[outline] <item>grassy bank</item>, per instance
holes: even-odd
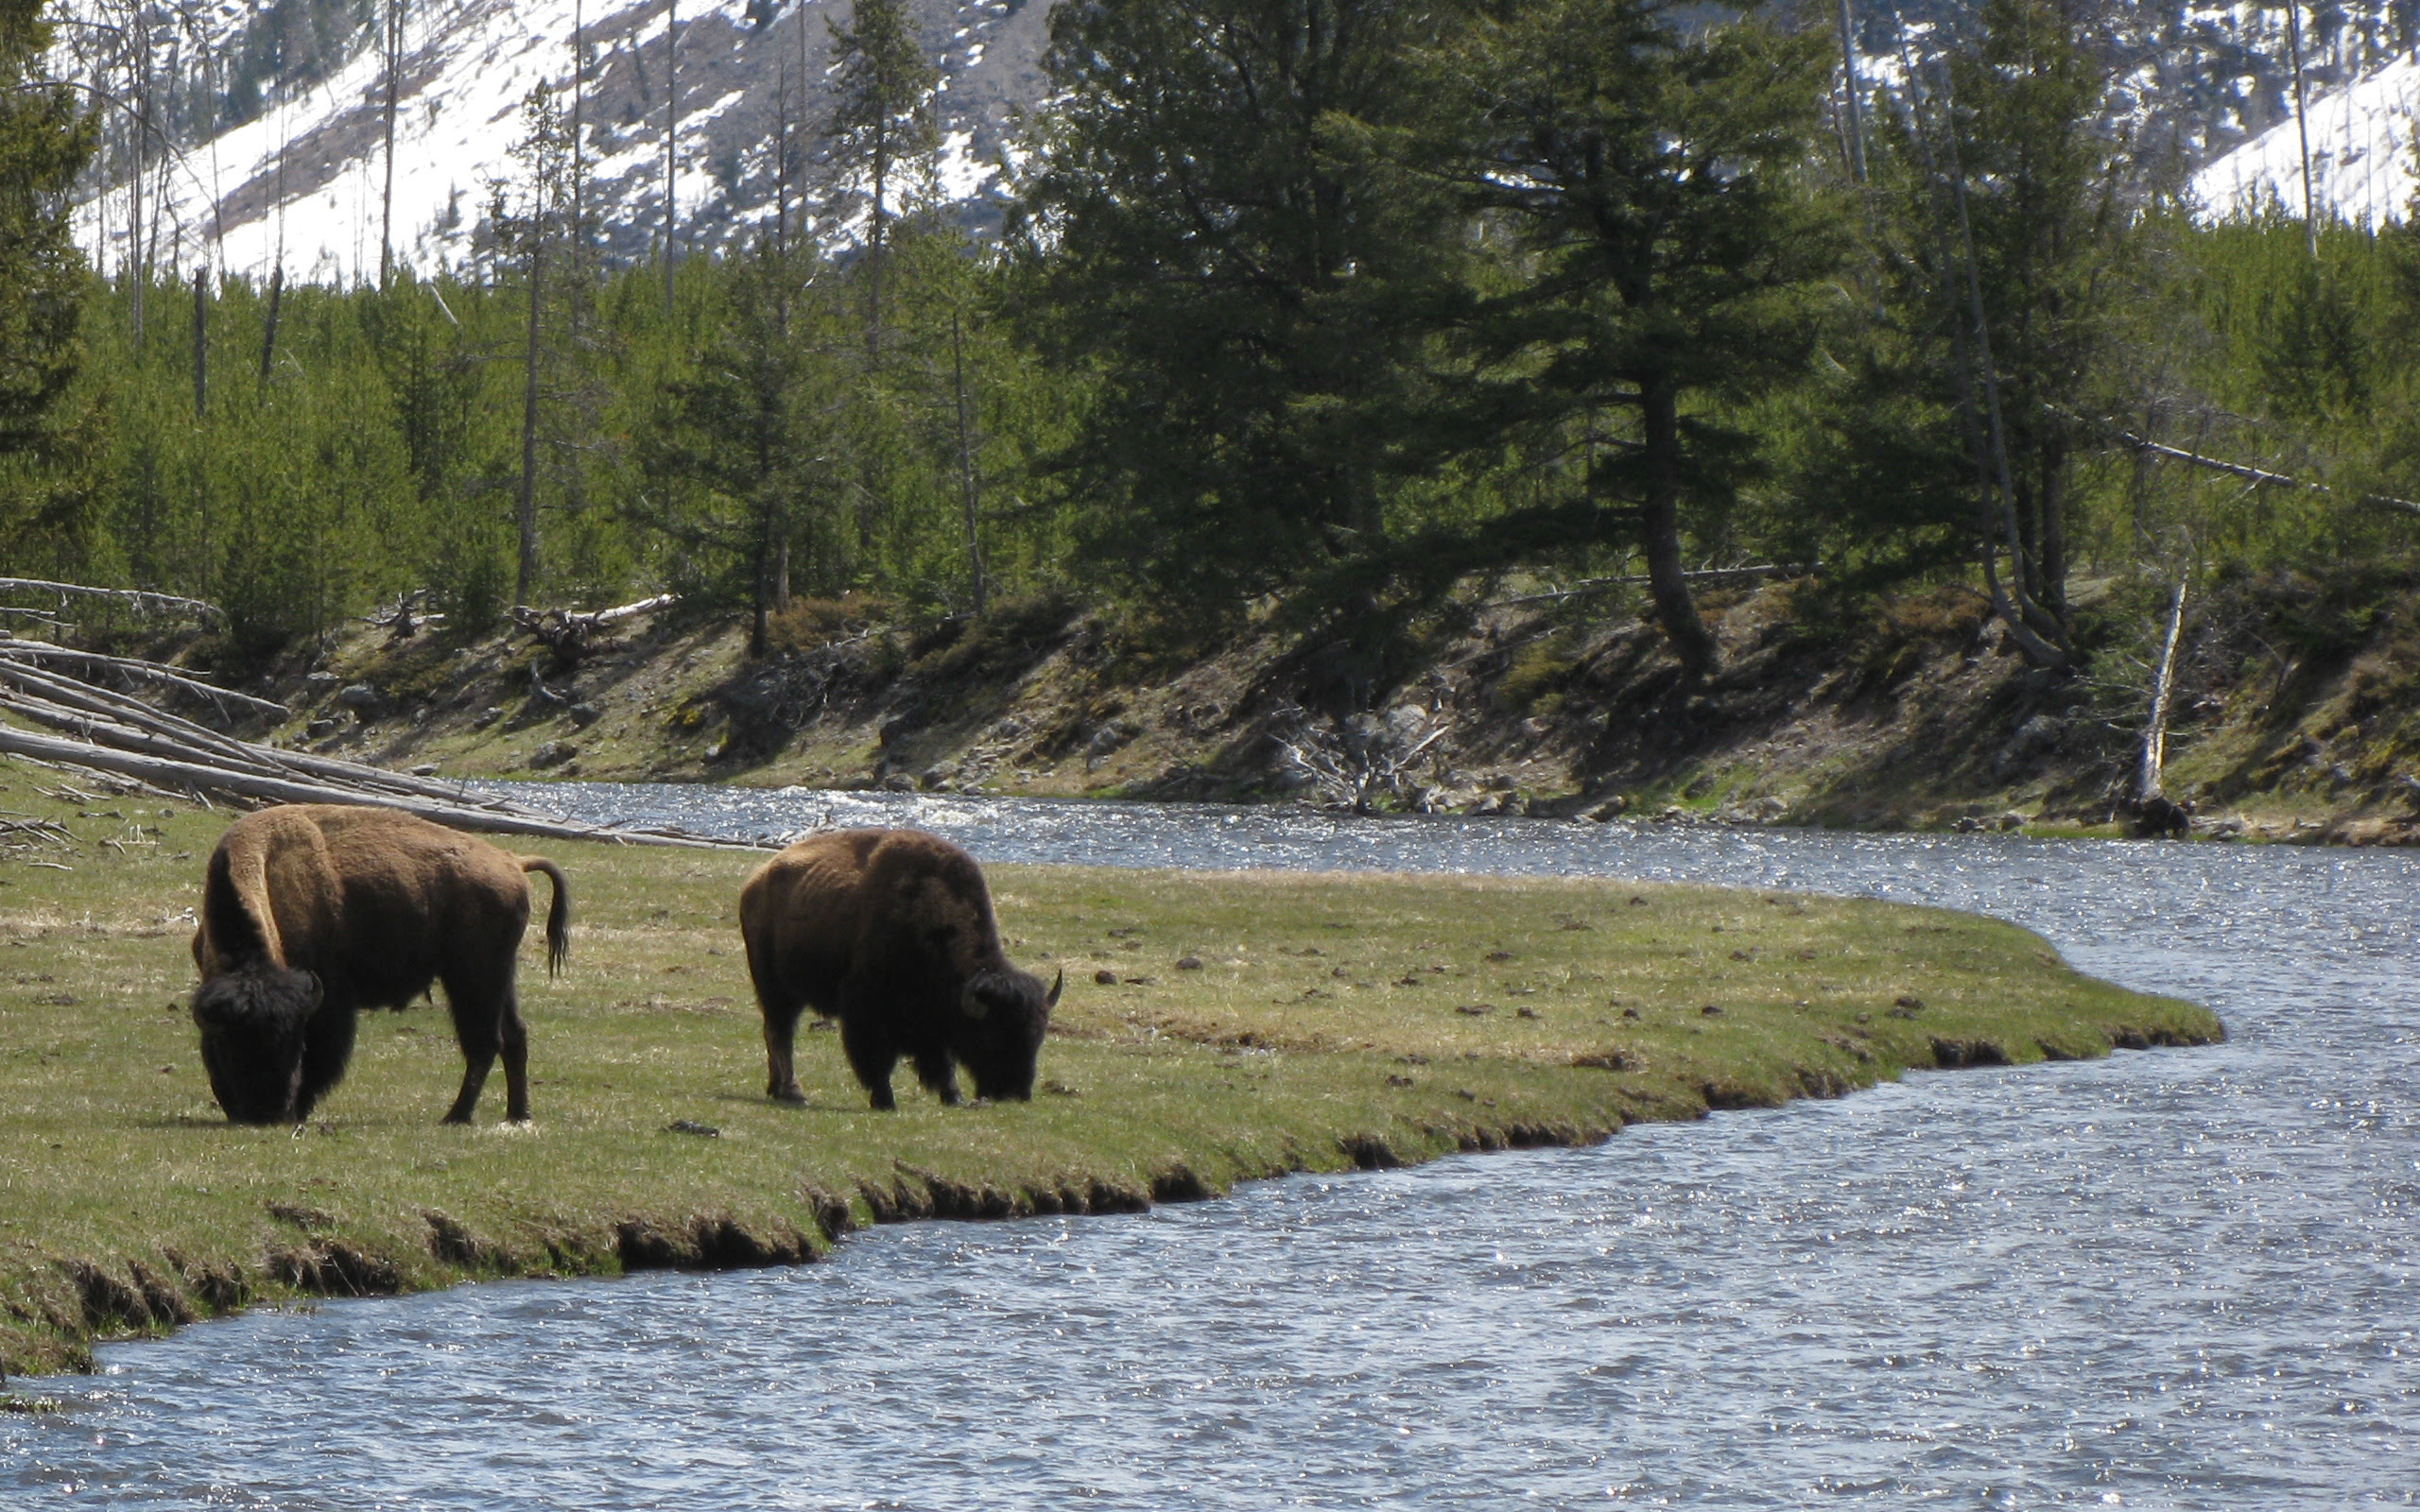
[[[2081,977],[2026,931],[1966,916],[1862,902],[1587,882],[996,867],[992,876],[1013,956],[1069,980],[1032,1104],[944,1109],[902,1074],[900,1112],[873,1114],[827,1031],[801,1036],[804,1108],[766,1103],[758,1023],[733,920],[747,854],[544,845],[572,876],[577,923],[570,971],[550,984],[525,950],[524,1003],[533,1032],[534,1126],[500,1125],[500,1084],[471,1129],[439,1126],[460,1065],[441,1011],[367,1015],[350,1076],[303,1129],[231,1128],[213,1106],[184,1006],[200,866],[227,816],[90,790],[90,780],[0,764],[0,817],[25,827],[0,836],[0,1350],[11,1374],[80,1366],[93,1341],[295,1295],[388,1293],[486,1277],[802,1261],[854,1226],[907,1216],[1131,1210],[1288,1171],[1416,1161],[1459,1149],[1596,1141],[1633,1122],[1845,1092],[1912,1068],[2101,1055],[2112,1046],[2209,1041],[2223,1032],[2206,1010]]]

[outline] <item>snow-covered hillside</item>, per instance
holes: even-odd
[[[581,95],[587,199],[613,252],[647,256],[663,234],[666,0],[409,0],[405,10],[391,206],[394,256],[424,272],[461,265],[474,253],[493,182],[516,177],[511,148],[526,135],[524,100],[542,82],[569,101],[575,28],[589,59]],[[355,6],[359,18],[314,84],[272,92],[257,117],[183,147],[152,169],[141,212],[152,265],[164,268],[201,266],[263,279],[278,266],[291,278],[341,283],[377,277],[387,174],[384,147],[385,75],[374,6]],[[846,22],[849,0],[677,0],[676,234],[683,249],[721,245],[771,214],[780,118],[806,129],[829,112],[830,21]],[[908,0],[943,77],[944,195],[964,201],[994,189],[1013,106],[1037,95],[1047,4],[1016,0]],[[125,266],[133,207],[123,182],[81,207],[78,238],[105,269]],[[274,0],[220,0],[183,27],[188,49],[226,48],[245,25],[266,15]]]
[[[402,0],[404,33],[391,213],[394,255],[422,271],[462,266],[476,256],[493,181],[514,179],[527,94],[542,81],[568,90],[576,32],[587,59],[581,94],[587,208],[611,254],[628,260],[654,255],[666,223],[663,160],[667,51],[677,52],[676,228],[683,250],[723,247],[771,213],[780,120],[809,129],[828,115],[831,24],[846,20],[853,0]],[[79,216],[80,239],[98,266],[114,271],[135,261],[183,275],[199,266],[249,277],[345,282],[377,276],[386,181],[382,25],[389,0],[61,0],[62,70],[120,100]],[[2292,118],[2284,11],[2254,0],[2104,0],[2090,29],[2118,73],[2110,128],[2206,163],[2192,183],[2209,215],[2302,206],[2301,145]],[[2420,14],[2411,0],[2347,0],[2301,11],[2316,196],[2342,217],[2376,222],[2398,216],[2413,190],[2414,110],[2420,103]],[[1017,109],[1039,101],[1050,0],[904,0],[943,77],[944,195],[982,219]],[[1901,47],[1957,36],[1974,22],[1976,0],[1904,0],[1899,6],[1852,5],[1869,80],[1894,77]],[[128,187],[141,133],[144,191],[138,203]],[[138,134],[132,102],[141,94],[151,127]],[[677,47],[666,41],[668,12],[678,17]],[[129,243],[139,218],[142,257]]]
[[[2304,213],[2303,143],[2308,136],[2311,199],[2319,214],[2363,226],[2403,220],[2415,189],[2415,143],[2420,140],[2420,62],[2407,57],[2391,61],[2349,86],[2311,97],[2303,129],[2290,116],[2203,168],[2190,182],[2197,208],[2213,219],[2276,212],[2299,220]]]

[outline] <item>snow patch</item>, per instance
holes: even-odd
[[[2321,215],[2373,228],[2406,218],[2420,176],[2415,176],[2415,141],[2420,139],[2420,64],[2406,57],[2391,62],[2346,87],[2308,100],[2308,113],[2311,198]],[[2205,166],[2191,179],[2188,191],[2202,219],[2221,220],[2275,214],[2301,220],[2305,205],[2301,132],[2291,115]]]

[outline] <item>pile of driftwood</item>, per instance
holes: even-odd
[[[181,669],[135,658],[113,656],[0,634],[0,710],[39,730],[0,722],[0,753],[109,774],[175,798],[226,793],[256,801],[384,804],[463,830],[627,843],[753,850],[760,847],[671,828],[589,825],[467,790],[465,785],[245,740],[157,707],[107,682],[136,682],[190,696],[218,712],[287,717],[285,706],[208,683]]]

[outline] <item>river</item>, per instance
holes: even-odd
[[[2036,928],[2085,971],[2215,1006],[2230,1042],[2029,1067],[1927,1074],[1848,1098],[1633,1129],[1599,1148],[1460,1157],[1410,1171],[1291,1178],[1138,1216],[884,1228],[802,1269],[472,1286],[427,1296],[260,1312],[102,1351],[100,1375],[43,1382],[65,1412],[0,1418],[0,1506],[479,1508],[1472,1507],[1623,1505],[2273,1508],[2420,1505],[2420,1006],[2411,923],[2418,863],[2401,853],[1482,820],[1338,820],[1296,811],[566,784],[524,793],[589,817],[666,818],[735,834],[784,834],[816,822],[909,822],[954,836],[988,861],[1574,873],[1862,894],[1986,911]]]

